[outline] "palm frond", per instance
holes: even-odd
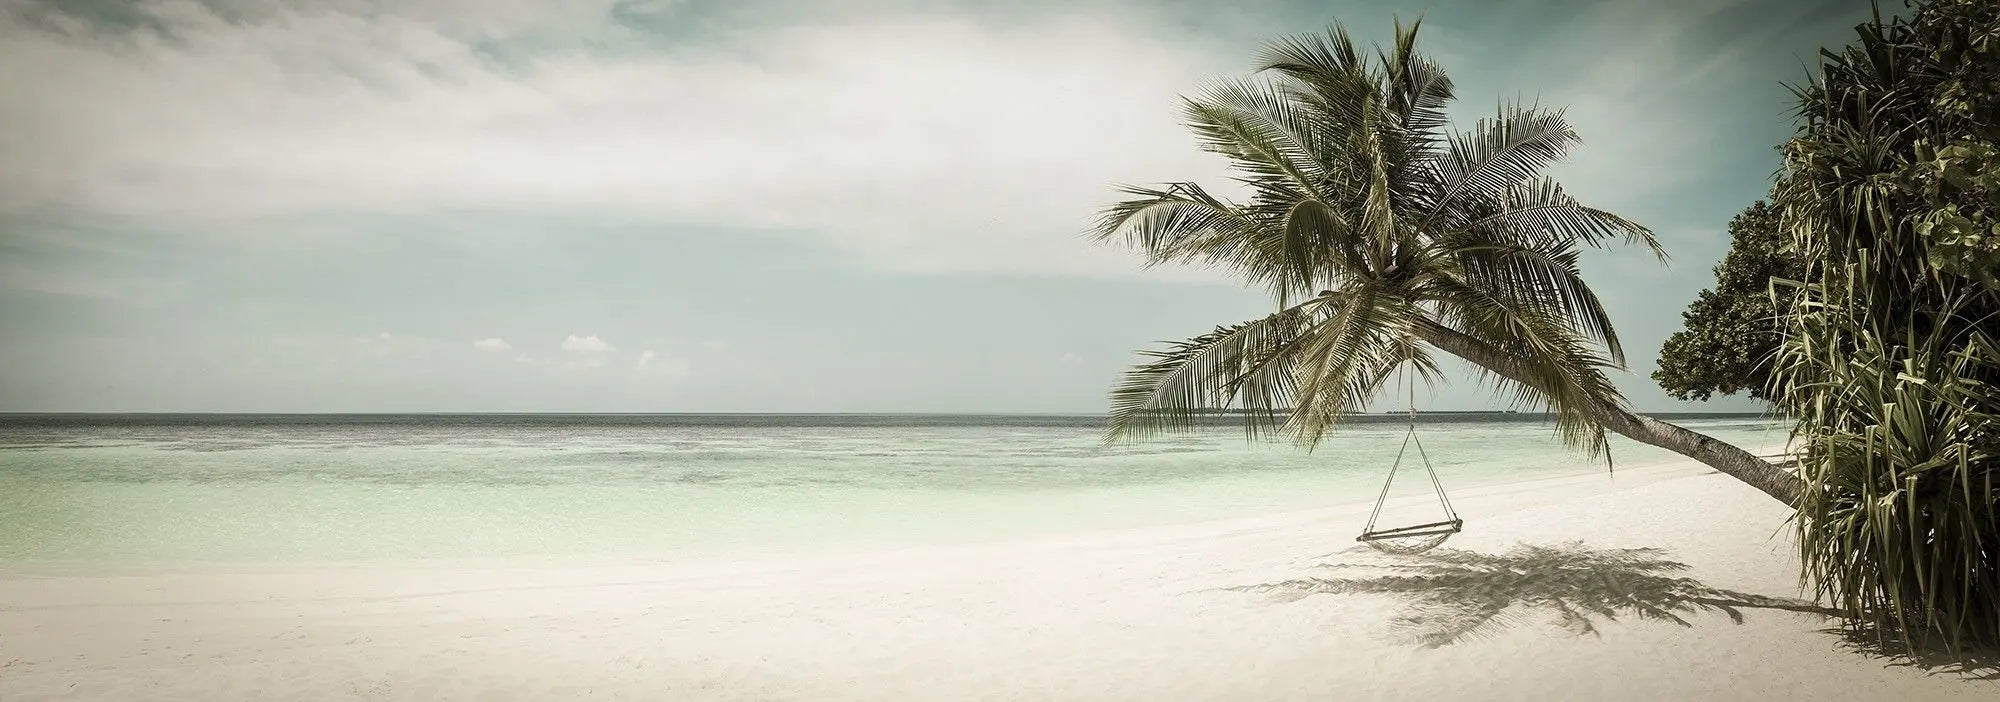
[[[1557,237],[1573,240],[1592,247],[1602,248],[1613,239],[1622,239],[1626,244],[1644,247],[1653,253],[1658,260],[1666,261],[1667,253],[1648,228],[1609,212],[1584,206],[1565,192],[1560,184],[1546,177],[1531,179],[1480,205],[1458,208],[1469,219],[1465,221],[1440,223],[1451,228],[1528,238]]]
[[[1367,85],[1352,79],[1367,74],[1369,69],[1344,26],[1335,23],[1323,34],[1305,34],[1285,37],[1272,41],[1258,56],[1258,72],[1275,71],[1313,88],[1335,94]]]
[[[1431,330],[1455,333],[1490,352],[1476,364],[1483,382],[1491,385],[1502,399],[1517,407],[1544,409],[1554,416],[1558,436],[1566,443],[1582,448],[1591,455],[1600,455],[1609,448],[1604,431],[1593,413],[1600,408],[1622,408],[1624,399],[1603,371],[1613,364],[1598,352],[1563,319],[1476,286],[1441,276],[1430,283],[1437,295],[1453,300],[1453,304],[1441,306],[1442,317],[1421,319],[1419,324],[1436,324]]]
[[[1445,152],[1438,157],[1437,165],[1442,181],[1442,194],[1428,220],[1450,217],[1452,204],[1499,196],[1541,172],[1565,156],[1580,140],[1559,110],[1548,111],[1511,104],[1502,106],[1494,118],[1480,120],[1473,130],[1452,136]]]
[[[1189,123],[1206,149],[1232,158],[1239,167],[1256,175],[1283,177],[1292,189],[1316,196],[1334,167],[1320,160],[1328,151],[1305,109],[1295,101],[1289,99],[1281,87],[1267,80],[1225,80],[1206,92],[1201,99],[1187,101],[1185,109]]]
[[[1236,405],[1237,390],[1245,386],[1244,378],[1257,377],[1247,409],[1263,415],[1250,417],[1252,427],[1273,422],[1275,410],[1290,397],[1283,384],[1271,382],[1271,375],[1283,375],[1291,358],[1281,353],[1299,339],[1314,322],[1325,302],[1316,299],[1262,318],[1218,328],[1206,334],[1170,344],[1165,350],[1141,352],[1154,360],[1130,369],[1112,391],[1108,441],[1133,440],[1172,430],[1185,430],[1200,426],[1201,420]]]
[[[1213,197],[1198,185],[1191,183],[1177,183],[1162,189],[1128,186],[1120,191],[1139,198],[1116,203],[1104,210],[1091,234],[1099,242],[1120,244],[1144,254],[1150,264],[1175,263],[1218,264],[1252,263],[1242,259],[1236,248],[1245,236],[1255,232],[1258,227],[1237,207]]]
[[[1441,240],[1436,254],[1454,259],[1444,264],[1451,273],[1451,280],[1482,289],[1491,296],[1506,299],[1516,306],[1532,310],[1545,317],[1565,322],[1575,331],[1604,346],[1612,362],[1621,367],[1626,363],[1621,343],[1602,302],[1581,276],[1578,251],[1568,240],[1544,238],[1538,241],[1487,240],[1480,232],[1460,232]],[[1453,293],[1440,291],[1440,298]]]
[[[1341,305],[1334,317],[1316,328],[1299,355],[1304,358],[1298,373],[1296,405],[1285,428],[1307,447],[1316,446],[1343,416],[1366,410],[1366,406],[1389,376],[1403,363],[1417,356],[1410,332],[1415,312],[1404,300],[1387,294],[1370,281],[1340,293]]]
[[[1416,37],[1423,20],[1421,16],[1405,28],[1398,20],[1393,53],[1381,52],[1380,60],[1388,70],[1392,110],[1402,116],[1400,128],[1427,150],[1440,139],[1449,119],[1448,106],[1455,96],[1453,83],[1437,64],[1416,51]]]
[[[1367,62],[1342,27],[1335,25],[1324,35],[1303,35],[1281,39],[1272,43],[1260,57],[1258,72],[1276,74],[1278,87],[1292,101],[1298,104],[1305,119],[1329,141],[1329,148],[1339,149],[1338,135],[1346,134],[1361,125],[1368,103],[1380,105],[1384,84],[1382,71]]]

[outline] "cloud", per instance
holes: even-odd
[[[561,343],[560,348],[564,351],[569,352],[591,354],[600,354],[613,352],[617,349],[595,335],[584,336],[580,337],[572,333]]]
[[[472,346],[479,351],[488,352],[503,352],[512,348],[510,344],[503,339],[497,337],[477,340],[472,342]]]
[[[669,3],[538,10],[530,3],[471,8],[433,0],[360,11],[351,3],[307,11],[280,4],[220,10],[189,2],[146,6],[124,32],[103,32],[57,12],[0,14],[0,59],[14,69],[0,74],[0,120],[15,133],[0,149],[0,213],[62,208],[118,215],[230,221],[321,212],[424,213],[472,209],[600,214],[707,227],[798,231],[889,266],[925,270],[980,269],[1132,273],[1137,268],[1126,254],[1079,245],[1078,236],[1120,183],[1220,175],[1218,163],[1197,151],[1179,123],[1177,97],[1211,74],[1240,70],[1240,51],[1216,52],[1147,20],[1147,13],[1073,10],[996,23],[943,12],[880,13],[787,25],[739,26],[686,41],[662,42],[625,24],[674,24]],[[558,42],[544,50],[512,49],[542,35],[595,37],[610,49]]]
[[[684,358],[662,356],[649,348],[639,355],[635,364],[635,370],[643,374],[658,375],[674,378],[679,378],[687,376],[689,372],[689,365]]]
[[[567,357],[563,364],[565,368],[578,369],[600,368],[608,364],[607,356],[616,352],[616,348],[596,335],[580,336],[571,334],[560,345],[560,349],[566,353]]]

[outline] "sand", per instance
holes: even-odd
[[[1331,574],[1323,564],[1398,562],[1352,547],[1366,504],[1267,517],[1003,543],[727,562],[563,563],[387,563],[283,568],[69,569],[0,567],[0,700],[197,700],[886,699],[1257,700],[1285,699],[1896,700],[2000,699],[2000,683],[1909,667],[1843,647],[1821,615],[1780,609],[1744,608],[1741,624],[1718,612],[1687,613],[1687,625],[1625,616],[1588,618],[1593,634],[1566,628],[1547,610],[1519,604],[1463,642],[1436,648],[1416,646],[1393,621],[1409,600],[1387,595],[1317,594],[1302,597],[1226,589]],[[1584,550],[1657,546],[1707,586],[1780,597],[1799,594],[1783,508],[1758,492],[1697,465],[1676,464],[1476,489],[1454,495],[1469,527],[1447,547],[1487,553],[1582,539]]]

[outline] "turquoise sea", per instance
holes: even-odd
[[[1373,500],[1404,433],[1399,417],[1357,417],[1310,454],[1287,443],[1246,441],[1241,430],[1226,426],[1129,445],[1103,446],[1101,417],[877,415],[0,415],[0,563],[295,563],[491,557],[675,557],[924,544],[1190,522]],[[1557,445],[1547,424],[1532,414],[1425,415],[1419,433],[1447,488],[1606,470]],[[1677,416],[1673,421],[1743,446],[1781,443],[1785,425],[1764,416]],[[1618,438],[1612,453],[1619,467],[1675,460],[1675,455]]]

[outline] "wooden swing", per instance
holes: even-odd
[[[1410,392],[1407,429],[1404,440],[1362,533],[1355,539],[1379,551],[1396,554],[1412,554],[1425,552],[1435,548],[1463,529],[1463,521],[1453,509],[1435,470],[1417,436],[1413,382],[1407,364],[1403,370],[1403,379]],[[1415,444],[1419,459],[1427,473],[1445,517],[1442,521],[1378,529],[1377,523],[1396,475],[1409,447]]]

